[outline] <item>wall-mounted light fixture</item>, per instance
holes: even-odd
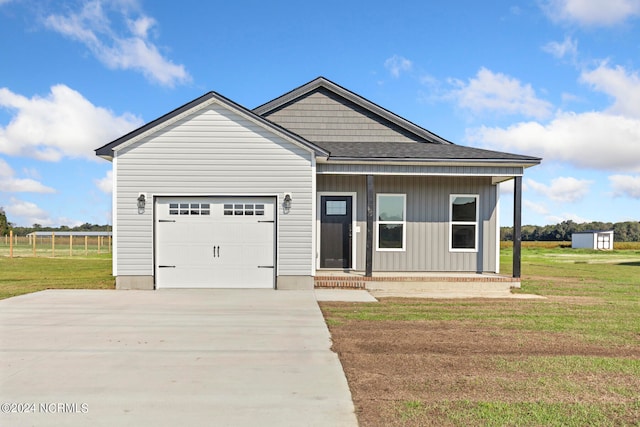
[[[137,199],[138,214],[139,213],[140,214],[144,213],[146,204],[146,198],[145,194],[141,193],[140,193]]]
[[[286,214],[289,210],[290,210],[292,201],[292,198],[291,193],[285,193],[284,195],[283,202],[283,207]]]

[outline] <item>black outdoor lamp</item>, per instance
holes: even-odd
[[[292,200],[291,195],[290,193],[286,193],[284,197],[283,204],[284,209],[288,211],[290,209]]]
[[[140,194],[137,199],[137,203],[138,211],[139,214],[144,213],[146,202],[146,198],[144,194]]]

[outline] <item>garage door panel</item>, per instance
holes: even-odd
[[[274,288],[275,245],[274,198],[158,198],[156,202],[156,284],[158,288],[167,287]]]

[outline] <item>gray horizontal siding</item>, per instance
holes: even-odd
[[[522,175],[524,171],[523,167],[481,166],[431,166],[409,165],[388,165],[366,164],[350,164],[318,163],[317,168],[317,174],[386,174],[409,175],[447,175],[480,176],[517,176]]]
[[[442,272],[453,271],[476,272],[481,271],[488,272],[495,271],[496,251],[497,201],[497,186],[491,184],[491,177],[444,177],[376,176],[374,179],[375,193],[403,193],[407,195],[407,223],[406,252],[381,252],[374,249],[373,266],[374,271],[427,271]],[[478,194],[480,198],[479,247],[477,253],[449,252],[449,198],[450,194]],[[362,232],[356,233],[357,245],[356,269],[364,270],[365,264],[366,232],[366,185],[364,176],[320,175],[317,182],[318,191],[357,192],[357,223]]]
[[[117,236],[117,275],[153,275],[153,195],[196,195],[209,196],[232,195],[278,195],[278,275],[312,275],[312,269],[312,184],[311,153],[218,104],[213,104],[121,150],[116,154]],[[284,192],[291,192],[293,196],[292,209],[286,214],[282,213],[281,198]],[[136,202],[139,193],[147,193],[148,199],[144,215],[138,214]]]
[[[346,142],[357,141],[402,142],[423,140],[415,135],[355,104],[324,89],[319,89],[265,116],[270,120],[303,137],[312,142]]]

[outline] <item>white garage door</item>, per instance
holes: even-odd
[[[156,224],[155,228],[156,238],[156,288],[274,288],[274,236],[275,232],[274,209],[274,198],[257,197],[245,198],[208,198],[165,197],[156,199]]]

